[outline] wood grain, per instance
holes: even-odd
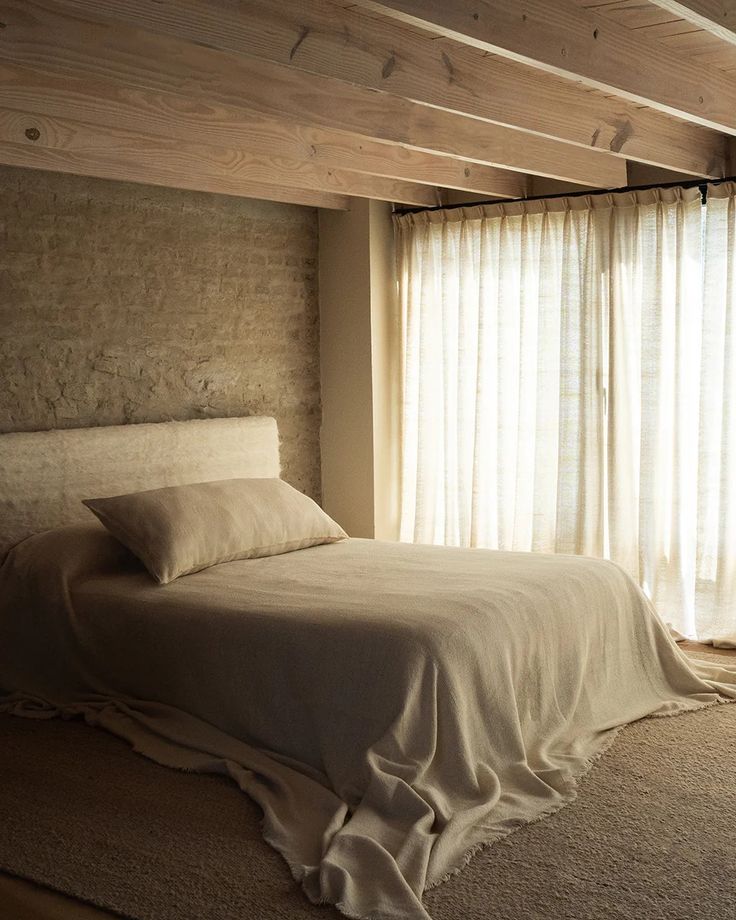
[[[12,142],[26,143],[25,128],[37,129],[41,139],[54,137],[57,144],[72,143],[81,136],[96,149],[116,149],[117,138],[126,131],[130,138],[146,137],[149,144],[174,142],[176,147],[225,148],[253,156],[278,171],[285,161],[303,162],[347,179],[356,196],[377,197],[383,193],[406,194],[418,204],[438,203],[436,188],[427,188],[432,178],[440,179],[442,187],[452,187],[458,168],[468,172],[465,181],[494,197],[517,197],[526,194],[526,176],[437,156],[422,164],[424,154],[396,146],[368,142],[345,135],[327,135],[225,107],[207,107],[173,94],[148,92],[100,80],[95,82],[55,77],[0,62],[0,100],[6,103],[6,132],[11,128],[10,113],[22,119],[14,124]],[[418,181],[391,184],[392,178],[403,174]],[[76,131],[65,131],[63,125],[76,124]],[[434,158],[444,165],[439,172],[434,168]],[[105,145],[106,134],[113,138],[112,144]],[[56,125],[57,134],[47,129],[50,124]],[[382,169],[387,178],[379,177]],[[335,188],[334,180],[327,187]]]
[[[658,7],[702,29],[715,35],[723,41],[736,45],[736,3],[732,0],[650,0]]]
[[[122,179],[145,180],[145,170],[149,168],[155,185],[169,173],[177,174],[189,171],[201,181],[206,178],[208,190],[253,197],[252,190],[271,185],[343,196],[368,197],[423,206],[437,205],[440,201],[437,190],[427,186],[369,176],[342,169],[331,170],[306,159],[296,160],[285,157],[261,157],[240,149],[203,146],[107,126],[103,129],[78,122],[0,108],[0,145],[7,143],[26,150],[35,158],[39,149],[48,151],[47,156],[66,155],[69,162],[112,163],[120,167]],[[131,162],[136,166],[134,177],[127,174]]]
[[[17,113],[4,113],[0,123],[0,162],[6,165],[47,170],[110,179],[291,203],[323,208],[348,210],[349,198],[344,195],[279,184],[277,176],[272,174],[269,181],[252,181],[242,176],[237,161],[226,163],[204,153],[164,147],[159,151],[150,146],[137,150],[132,146],[111,150],[89,149],[49,145],[28,139],[6,140],[39,124],[47,132],[56,130],[39,118],[29,119]],[[58,133],[68,137],[68,126]],[[50,139],[44,132],[45,141]]]
[[[359,6],[382,13],[414,26],[532,66],[556,75],[578,80],[593,88],[612,93],[701,125],[731,134],[736,134],[736,84],[725,73],[686,61],[658,43],[639,38],[634,30],[627,29],[590,9],[583,9],[570,0],[526,0],[522,5],[514,0],[496,0],[492,3],[464,0],[355,0]]]
[[[595,7],[595,12],[612,19],[627,28],[636,30],[641,38],[661,43],[673,53],[684,57],[691,63],[713,66],[722,71],[736,72],[736,46],[719,38],[712,32],[701,29],[650,2],[643,3],[639,0],[617,0],[613,3],[600,4],[600,0],[574,0],[579,5],[585,7]]]
[[[420,150],[591,186],[610,187],[625,183],[625,165],[621,159],[600,151],[578,147],[427,106],[318,75],[304,73],[266,61],[219,51],[119,24],[92,23],[72,16],[51,2],[6,2],[0,3],[0,16],[6,25],[0,34],[0,59],[58,77],[81,80],[91,84],[112,80],[128,87],[186,95],[193,105],[235,107],[305,125],[335,130]],[[14,107],[0,94],[0,104]]]
[[[615,155],[691,174],[714,177],[724,177],[724,140],[718,132],[680,121],[622,99],[609,96],[495,56],[486,55],[454,41],[423,34],[396,21],[377,17],[357,8],[347,9],[326,0],[250,0],[246,5],[223,0],[113,0],[64,0],[64,6],[93,19],[114,19],[191,41],[204,41],[212,47],[262,58],[273,62],[401,96],[414,101],[574,143],[611,152]]]
[[[55,98],[49,100],[48,114],[61,116],[80,117],[88,106],[94,122],[105,125],[98,115],[108,113],[108,122],[147,133],[178,137],[182,140],[234,146],[262,157],[274,156],[308,160],[326,168],[336,170],[346,169],[384,178],[479,193],[491,197],[521,197],[528,191],[527,177],[523,174],[355,136],[347,133],[289,123],[242,109],[201,105],[201,125],[194,119],[175,123],[177,114],[186,111],[196,114],[196,110],[181,100],[170,100],[168,105],[154,94],[139,90],[140,111],[129,92],[125,112],[116,111],[117,88],[104,79],[94,85],[69,79],[70,96],[80,89],[69,107],[58,106],[58,80],[48,92]],[[29,74],[18,77],[10,68],[0,83],[0,101],[19,103],[15,92],[25,80],[28,96],[19,102],[21,110],[33,104],[40,113],[47,110],[32,91],[35,85],[44,93],[43,81],[37,81]],[[84,89],[91,89],[91,97],[85,102]],[[0,39],[0,66],[2,61],[2,48]]]

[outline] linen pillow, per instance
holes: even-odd
[[[314,501],[279,479],[271,478],[227,480],[169,487],[108,498],[90,499],[82,501],[115,537],[136,555],[159,583],[166,584],[182,575],[193,573],[222,562],[280,554],[320,544],[336,542],[348,536]]]

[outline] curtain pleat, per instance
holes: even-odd
[[[702,354],[699,396],[700,421],[698,445],[699,459],[696,500],[698,509],[694,608],[696,612],[696,631],[703,639],[736,647],[736,185],[728,183],[709,190],[706,211],[704,246]]]
[[[604,556],[614,560],[637,578],[668,622],[685,635],[736,643],[736,202],[734,187],[726,183],[713,189],[703,210],[698,190],[673,189],[506,204],[404,216],[396,219],[403,332],[403,414],[401,539],[418,542]]]
[[[698,461],[700,342],[702,323],[702,210],[699,197],[693,201],[654,207],[644,206],[616,221],[611,265],[610,350],[612,360],[609,372],[610,392],[608,460],[610,556],[637,578],[664,617],[681,631],[693,636],[695,623],[693,606],[697,508],[695,503]]]

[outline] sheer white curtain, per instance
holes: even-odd
[[[699,405],[701,369],[702,291],[702,207],[698,190],[691,190],[690,200],[663,201],[615,211],[610,253],[601,268],[610,275],[609,329],[610,333],[608,480],[609,555],[637,578],[664,618],[684,634],[694,635],[693,589],[696,557]]]
[[[404,323],[402,540],[514,549],[600,554],[603,550],[601,461],[603,410],[600,370],[602,335],[601,318],[585,304],[602,297],[604,283],[592,260],[593,210],[546,210],[529,213],[516,207],[501,216],[461,219],[459,212],[431,212],[399,218],[400,275]]]
[[[701,385],[700,391],[699,462],[697,493],[697,552],[695,568],[694,625],[686,624],[688,632],[696,632],[701,638],[736,647],[736,184],[729,183],[709,189],[706,211],[704,246],[704,288]]]
[[[521,550],[582,553],[613,558],[637,578],[662,612],[683,634],[724,641],[736,637],[736,227],[733,187],[712,189],[704,222],[699,191],[678,189],[563,199],[397,217],[403,339],[402,540]]]

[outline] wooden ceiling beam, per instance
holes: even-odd
[[[156,185],[212,193],[282,202],[312,207],[341,210],[350,210],[350,199],[344,196],[270,184],[250,184],[243,182],[229,182],[223,178],[197,172],[191,163],[183,170],[172,164],[161,164],[157,167],[150,163],[141,163],[133,157],[110,158],[88,153],[41,147],[34,147],[2,141],[0,145],[0,163],[5,165],[151,185]]]
[[[291,125],[263,118],[261,123],[270,122],[268,135],[281,137],[277,145],[269,142],[268,147],[275,153],[282,151],[296,133],[298,139],[293,146],[307,146],[306,156],[330,168],[343,168],[370,175],[485,195],[496,198],[511,198],[524,197],[528,192],[530,184],[528,176],[522,173],[386,143],[382,143],[342,133]],[[266,147],[263,141],[254,138],[243,142],[246,149],[258,150]]]
[[[330,169],[347,169],[380,177],[480,194],[490,197],[505,198],[524,197],[528,192],[528,176],[520,173],[386,143],[382,143],[336,131],[287,123],[254,113],[241,112],[238,124],[224,141],[259,155],[287,156],[294,159],[307,158]],[[146,129],[150,134],[155,126],[149,124]]]
[[[8,110],[34,118],[48,118],[61,125],[71,122],[93,128],[96,134],[87,136],[94,147],[103,147],[106,132],[118,130],[176,142],[177,146],[191,144],[201,147],[218,147],[238,151],[272,162],[277,171],[282,160],[303,161],[337,173],[352,173],[352,188],[374,189],[378,198],[382,182],[397,179],[413,189],[412,198],[431,193],[437,203],[433,179],[446,188],[467,186],[490,197],[511,198],[528,194],[527,177],[521,174],[409,150],[399,146],[376,143],[348,135],[290,124],[226,106],[207,106],[170,93],[157,93],[107,81],[55,76],[0,61],[0,98]],[[11,141],[24,140],[16,133]],[[25,128],[38,127],[29,121]]]
[[[308,159],[293,160],[288,157],[259,156],[241,149],[209,146],[122,129],[113,125],[95,126],[71,120],[0,108],[0,161],[2,161],[4,144],[10,144],[14,165],[18,165],[19,150],[24,150],[31,158],[30,165],[37,163],[39,157],[78,165],[104,163],[119,166],[121,180],[144,181],[150,171],[154,184],[170,175],[191,175],[207,181],[207,190],[253,197],[253,190],[266,190],[260,197],[269,198],[269,185],[313,193],[326,193],[337,197],[365,197],[429,207],[441,204],[437,188],[371,176],[344,169],[328,169]],[[135,166],[134,174],[130,173],[131,163]]]
[[[354,0],[358,5],[438,35],[458,41],[568,79],[578,80],[593,88],[618,95],[689,121],[731,134],[736,134],[736,82],[727,74],[685,60],[658,43],[641,38],[638,33],[569,0],[525,0],[524,4],[512,0]]]
[[[266,61],[221,51],[123,25],[89,22],[68,14],[54,3],[28,0],[0,3],[4,28],[0,34],[0,59],[68,79],[80,78],[91,85],[111,79],[128,87],[188,95],[193,106],[228,106],[255,111],[270,117],[400,145],[423,151],[591,186],[610,187],[625,184],[625,162],[612,155],[567,144],[427,106],[318,75],[304,73]],[[7,104],[7,87],[0,87],[0,104]],[[16,95],[23,87],[13,86]]]
[[[64,0],[64,5],[93,18],[110,18],[191,41],[202,41],[218,49],[263,58],[276,63],[401,96],[414,101],[676,171],[712,178],[725,176],[726,146],[724,136],[715,131],[681,121],[621,99],[613,98],[500,57],[484,55],[457,42],[428,35],[355,7],[345,8],[327,0],[253,0],[238,4],[225,0],[108,0],[103,6],[97,0]]]
[[[715,35],[720,39],[736,45],[736,3],[732,0],[651,0],[655,5],[696,26]]]

